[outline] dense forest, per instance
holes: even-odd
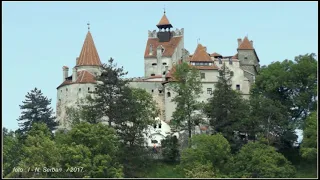
[[[19,129],[13,132],[3,127],[3,177],[10,178],[119,178],[123,177],[186,178],[272,178],[317,177],[317,62],[315,54],[298,55],[294,60],[285,60],[281,62],[273,62],[266,66],[262,66],[251,89],[250,99],[243,98],[239,92],[232,89],[231,82],[233,75],[227,67],[223,66],[219,71],[219,80],[216,84],[211,98],[205,103],[201,103],[196,100],[201,92],[201,79],[199,71],[185,62],[177,65],[173,77],[175,81],[169,84],[171,89],[178,95],[172,99],[177,105],[170,126],[176,131],[185,130],[188,134],[187,146],[181,146],[181,141],[172,135],[168,135],[161,143],[161,151],[154,151],[145,147],[144,136],[146,129],[154,124],[159,113],[158,109],[150,94],[143,89],[129,88],[127,79],[122,78],[128,73],[122,68],[117,67],[112,58],[103,66],[102,74],[97,80],[103,82],[96,85],[97,90],[73,107],[67,109],[68,115],[66,121],[70,123],[72,128],[68,130],[57,129],[57,125],[51,105],[51,101],[39,89],[35,88],[28,92],[21,106],[21,115],[17,120],[19,124]],[[192,131],[197,124],[206,124],[213,129],[213,133],[207,134],[192,135]],[[303,140],[298,146],[294,145],[297,140],[296,129],[303,129]],[[102,123],[103,117],[108,117],[108,123]],[[162,158],[158,159],[156,154],[160,154]]]

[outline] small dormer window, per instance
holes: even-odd
[[[153,49],[152,44],[150,44],[149,49],[149,55],[152,55],[153,53]]]

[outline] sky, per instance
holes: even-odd
[[[182,2],[51,2],[2,2],[2,122],[4,127],[13,130],[18,128],[17,120],[21,113],[19,106],[25,98],[26,94],[36,87],[42,90],[43,94],[52,100],[52,107],[55,112],[56,106],[57,87],[62,83],[62,66],[70,66],[69,75],[79,55],[88,30],[87,23],[90,22],[90,29],[102,63],[113,57],[119,66],[123,66],[125,70],[129,72],[128,77],[144,76],[144,53],[148,36],[148,30],[157,30],[157,25],[163,14],[163,10],[165,6],[167,16],[174,29],[183,27],[185,34],[184,39],[185,47],[192,55],[197,45],[197,40],[207,48],[208,53],[216,52],[224,56],[231,56],[237,53],[237,39],[248,35],[249,40],[253,40],[253,44],[262,65],[267,65],[274,61],[293,60],[295,56],[308,53],[318,53],[318,2]]]

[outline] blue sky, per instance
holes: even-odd
[[[129,72],[128,77],[143,76],[144,72],[143,57],[149,30],[157,29],[156,26],[163,14],[163,7],[166,6],[166,14],[174,28],[185,28],[185,47],[191,54],[195,50],[198,38],[200,38],[200,43],[207,47],[209,53],[217,52],[225,56],[236,54],[237,38],[242,38],[246,35],[254,42],[254,46],[263,66],[275,61],[281,61],[285,59],[292,59],[299,54],[318,53],[318,2],[312,2],[2,2],[2,118],[3,126],[14,130],[18,128],[17,118],[20,114],[19,106],[25,98],[26,94],[35,87],[41,89],[46,97],[52,98],[52,107],[56,110],[56,87],[62,83],[62,66],[74,67],[76,59],[80,53],[87,30],[87,21],[91,24],[91,32],[101,60],[105,63],[111,57]]]

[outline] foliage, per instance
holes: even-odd
[[[244,123],[248,120],[248,108],[249,110],[248,102],[241,97],[240,93],[232,89],[232,85],[231,81],[232,77],[231,71],[224,64],[219,72],[220,74],[218,78],[218,81],[215,86],[212,97],[208,99],[208,102],[205,108],[205,111],[209,119],[211,125],[215,131],[215,132],[222,133],[225,138],[229,141],[234,149],[238,149],[239,143],[240,145],[243,143],[235,139],[234,131],[243,131],[247,128],[242,127]]]
[[[20,162],[22,150],[22,144],[20,143],[16,133],[12,131],[8,131],[8,129],[4,128],[3,129],[3,171],[4,177],[10,173],[13,169],[15,167],[17,167],[19,162]]]
[[[172,163],[177,161],[178,160],[180,155],[179,148],[179,144],[178,140],[176,136],[167,136],[166,138],[161,141],[162,155],[164,159],[164,161]]]
[[[197,102],[197,98],[199,97],[202,92],[202,85],[200,76],[200,72],[194,67],[189,66],[186,62],[181,63],[175,66],[175,70],[173,74],[173,79],[176,81],[169,84],[169,88],[173,90],[177,95],[171,100],[176,103],[176,108],[172,115],[172,119],[170,124],[178,130],[188,130],[189,137],[190,141],[192,128],[195,126],[195,121],[199,120],[199,116],[194,116],[194,111],[199,109],[199,102]]]
[[[59,151],[52,138],[51,133],[48,127],[43,123],[34,123],[32,128],[28,133],[26,138],[25,143],[22,148],[22,155],[21,160],[17,167],[24,169],[24,172],[17,172],[13,171],[6,177],[12,177],[19,178],[17,177],[40,178],[51,177],[54,173],[50,173],[43,171],[43,168],[50,168],[52,167],[57,168],[61,167],[59,163],[60,157]],[[35,171],[36,168],[40,168],[39,173]]]
[[[136,177],[145,178],[184,178],[184,172],[180,169],[178,164],[172,163],[165,163],[161,161],[159,161],[151,160],[151,161],[150,165],[146,168],[142,170],[142,172]]]
[[[295,169],[287,159],[281,154],[277,152],[274,147],[270,146],[258,142],[252,143],[254,142],[249,142],[248,144],[244,145],[241,149],[236,155],[233,162],[231,162],[231,173],[232,177],[238,178],[242,177],[253,178],[293,178],[295,175]]]
[[[250,98],[250,117],[243,124],[243,131],[247,130],[246,132],[248,133],[251,140],[255,141],[258,134],[262,136],[258,137],[261,139],[263,136],[266,140],[268,145],[271,145],[279,149],[291,148],[295,140],[296,142],[297,136],[294,131],[294,127],[288,118],[289,113],[285,106],[281,104],[278,100],[273,100],[269,98],[265,97],[261,95],[252,95]]]
[[[190,170],[186,170],[186,178],[214,178],[216,177],[214,171],[213,167],[211,163],[203,164],[196,162],[194,166],[195,167]]]
[[[69,177],[82,177],[87,176],[95,178],[102,177],[108,178],[117,177],[123,177],[122,166],[120,165],[118,156],[119,154],[119,141],[114,130],[114,129],[100,123],[96,124],[90,124],[87,122],[81,122],[74,126],[70,131],[65,133],[61,132],[56,136],[56,141],[60,143],[58,144],[60,148],[62,157],[61,165],[64,169],[68,169],[68,167],[83,167],[83,173],[79,172],[74,174],[70,173],[65,176]]]
[[[306,120],[303,133],[303,138],[302,143],[300,148],[301,154],[301,156],[307,160],[311,161],[316,162],[317,158],[317,112],[315,111],[313,111],[308,117]]]
[[[93,118],[89,118],[96,123],[98,121],[97,118],[102,118],[103,116],[108,117],[109,121],[109,125],[110,127],[115,117],[118,112],[118,107],[116,103],[123,88],[127,83],[128,81],[122,78],[124,76],[128,73],[124,71],[123,67],[119,68],[115,67],[117,66],[114,62],[113,58],[108,59],[108,64],[103,64],[101,71],[101,76],[98,76],[97,79],[96,91],[93,91],[94,98],[89,97],[87,100],[89,101],[89,105],[85,105],[83,109],[91,109],[91,112],[95,112]]]
[[[181,164],[182,168],[188,171],[194,168],[198,162],[205,166],[209,162],[214,166],[216,171],[214,173],[220,174],[219,172],[225,173],[228,170],[226,166],[230,158],[231,154],[230,146],[227,140],[221,134],[211,135],[206,135],[196,135],[192,137],[192,147],[184,150],[181,155]]]
[[[260,72],[258,76],[256,77],[256,81],[252,91],[255,94],[261,94],[274,100],[278,100],[286,107],[290,114],[291,119],[299,125],[300,125],[307,116],[310,110],[315,110],[317,102],[315,97],[317,96],[317,61],[315,58],[316,55],[312,53],[312,54],[301,55],[296,57],[294,61],[290,60],[286,60],[282,62],[274,62],[267,66],[262,67]]]
[[[45,123],[48,127],[51,132],[57,128],[55,127],[59,124],[55,121],[55,117],[51,114],[53,114],[53,109],[49,106],[51,102],[51,100],[44,96],[42,92],[36,88],[35,88],[26,94],[26,101],[22,101],[23,105],[20,105],[20,109],[23,110],[21,114],[22,114],[17,121],[20,121],[19,125],[20,127],[19,132],[23,135],[29,131],[32,127],[34,122],[35,123]]]
[[[142,168],[146,167],[149,158],[146,147],[144,147],[145,143],[145,138],[148,134],[147,129],[151,126],[156,123],[154,118],[158,116],[159,111],[156,106],[155,102],[152,97],[149,93],[142,89],[136,88],[127,88],[123,88],[123,92],[117,102],[116,101],[118,111],[119,111],[118,115],[114,117],[114,127],[117,131],[117,133],[122,143],[121,148],[121,155],[120,156],[124,165],[124,172],[126,177],[130,177],[134,176],[135,172]]]

